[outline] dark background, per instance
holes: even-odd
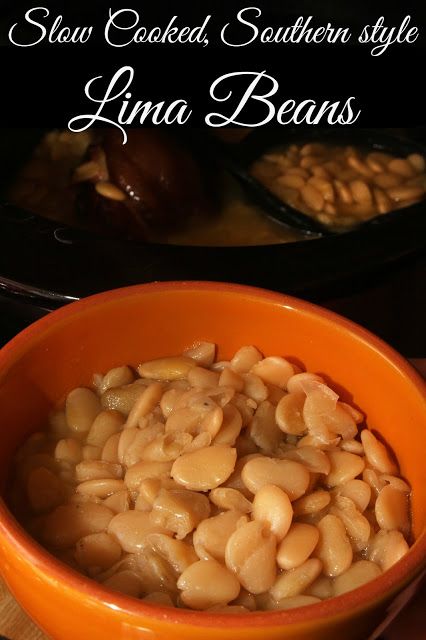
[[[280,82],[276,105],[289,98],[297,100],[311,97],[319,101],[357,96],[363,114],[355,126],[388,127],[410,127],[426,125],[424,86],[426,2],[400,2],[313,0],[246,1],[128,2],[122,3],[109,0],[17,2],[13,0],[0,0],[0,52],[2,63],[2,99],[0,105],[0,125],[4,127],[65,127],[70,117],[88,111],[83,92],[85,83],[93,76],[103,74],[109,79],[122,64],[134,65],[136,77],[132,90],[134,99],[158,100],[182,97],[190,101],[194,114],[187,125],[202,125],[206,114],[219,106],[209,99],[209,88],[212,81],[224,73],[240,70],[265,70]],[[424,329],[426,325],[426,257],[416,254],[381,272],[335,290],[305,296],[354,319],[380,335],[408,356],[426,356],[426,341]],[[243,6],[256,6],[262,9],[262,18],[255,22],[260,26],[289,25],[300,15],[314,15],[314,24],[323,25],[329,21],[335,26],[349,26],[357,36],[364,24],[373,23],[383,14],[387,26],[398,26],[406,15],[411,15],[413,24],[420,28],[420,37],[411,45],[393,45],[379,57],[370,56],[370,45],[340,46],[261,45],[235,49],[214,42],[214,36],[225,23],[234,19]],[[134,8],[139,12],[141,25],[165,27],[174,14],[179,15],[179,24],[195,26],[209,13],[214,14],[208,28],[210,43],[206,48],[177,45],[136,45],[120,49],[112,49],[104,43],[102,31],[110,8]],[[21,50],[8,42],[7,33],[14,21],[23,22],[24,12],[35,5],[47,6],[51,12],[46,27],[59,13],[64,16],[63,24],[71,27],[94,24],[99,37],[94,37],[85,46],[44,44]],[[19,320],[0,312],[0,332],[6,340],[21,326]]]
[[[65,126],[69,118],[96,106],[84,97],[84,86],[91,77],[102,75],[109,79],[122,65],[133,65],[136,75],[132,89],[133,99],[150,100],[188,99],[194,112],[187,126],[203,126],[205,115],[218,105],[208,96],[211,83],[222,74],[240,70],[265,70],[279,81],[280,90],[273,100],[277,106],[290,97],[297,101],[309,97],[321,101],[356,96],[363,112],[356,126],[413,126],[425,123],[420,56],[424,56],[426,40],[424,31],[426,3],[338,2],[334,0],[289,1],[203,2],[120,3],[102,0],[75,2],[41,0],[35,3],[2,1],[0,19],[0,49],[3,61],[2,70],[3,99],[1,107],[3,126]],[[363,26],[374,23],[383,14],[387,26],[399,26],[406,15],[411,15],[411,25],[419,26],[420,34],[415,44],[393,44],[382,56],[370,56],[371,45],[294,45],[266,44],[232,48],[219,43],[220,28],[227,22],[235,22],[238,9],[257,5],[262,11],[262,17],[254,21],[258,26],[291,25],[298,16],[313,15],[315,25],[325,25],[328,21],[334,26],[350,27],[355,41]],[[105,43],[103,33],[110,5],[113,9],[134,8],[139,12],[141,25],[165,27],[174,13],[179,16],[178,25],[197,26],[209,12],[213,16],[208,28],[210,46],[190,45],[135,44],[121,49],[112,48]],[[94,34],[86,45],[42,43],[31,48],[20,48],[10,44],[7,36],[10,26],[18,20],[22,35],[25,27],[24,14],[27,9],[37,4],[49,8],[50,16],[41,22],[48,28],[59,13],[63,15],[63,26],[95,25]],[[247,119],[259,120],[253,100],[250,111],[245,111]],[[111,115],[117,114],[117,106],[112,104]]]

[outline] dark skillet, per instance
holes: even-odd
[[[0,205],[0,285],[4,295],[21,298],[45,308],[53,308],[74,299],[107,289],[155,280],[184,279],[202,279],[246,283],[304,296],[335,286],[350,288],[354,279],[363,277],[404,257],[424,249],[426,245],[426,203],[422,202],[409,208],[385,215],[350,232],[287,244],[247,247],[196,247],[126,242],[61,225],[5,204]],[[237,147],[239,163],[246,166],[260,153],[273,146],[315,138],[321,135],[313,129],[308,132],[280,130],[279,139],[276,130],[263,129],[255,132]],[[384,144],[384,134],[380,131],[339,130],[327,134],[357,145]],[[413,150],[426,153],[421,144],[387,135],[385,148],[403,156]],[[16,150],[16,138],[12,139],[15,155],[23,158],[30,150],[21,139],[21,149]],[[8,158],[8,146],[5,142],[0,152]]]

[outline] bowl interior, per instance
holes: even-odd
[[[408,365],[388,347],[360,328],[321,309],[285,296],[232,285],[165,283],[131,288],[99,295],[58,311],[33,325],[0,352],[0,418],[2,426],[2,446],[0,450],[0,481],[4,488],[13,452],[29,433],[43,427],[48,412],[72,387],[90,384],[93,372],[103,372],[114,366],[126,363],[136,365],[142,360],[180,352],[197,340],[208,340],[219,344],[219,359],[228,358],[243,344],[255,344],[267,355],[279,354],[288,357],[308,370],[324,374],[345,400],[352,402],[366,413],[368,425],[382,436],[394,451],[399,461],[402,474],[413,486],[413,529],[416,539],[426,525],[426,474],[424,460],[426,405],[420,381]]]

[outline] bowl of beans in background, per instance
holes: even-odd
[[[242,145],[251,175],[288,207],[302,212],[334,231],[349,230],[368,220],[376,219],[393,211],[405,215],[411,207],[418,205],[423,206],[426,194],[425,149],[413,142],[377,131],[362,130],[347,132],[339,130],[300,133],[294,132],[273,138],[266,132],[251,134]]]
[[[424,383],[397,353],[367,331],[323,309],[281,294],[237,285],[180,282],[143,285],[100,294],[60,309],[27,328],[0,352],[0,415],[3,426],[0,517],[0,569],[11,591],[37,624],[52,638],[150,637],[155,638],[366,638],[384,621],[391,604],[401,603],[424,568],[426,552],[425,474],[421,455],[425,441],[426,407]],[[224,552],[221,546],[210,520],[226,521],[230,535]],[[299,563],[296,550],[307,546]],[[139,574],[130,561],[140,561]],[[336,556],[336,540],[343,542]],[[140,445],[129,446],[135,436]]]
[[[41,130],[13,130],[4,133],[0,156],[6,169],[0,177],[0,197],[15,205],[0,202],[0,283],[2,291],[0,302],[10,312],[12,298],[19,321],[28,323],[43,312],[94,293],[124,286],[160,280],[202,280],[227,281],[232,280],[245,284],[269,288],[318,301],[333,298],[368,282],[372,284],[384,269],[424,250],[426,234],[425,200],[369,218],[368,210],[357,219],[347,213],[333,216],[341,226],[333,226],[322,236],[301,233],[277,221],[273,216],[288,206],[250,174],[250,168],[264,156],[296,145],[298,149],[314,144],[343,149],[352,147],[364,158],[370,153],[383,153],[398,159],[425,155],[425,131],[421,128],[399,130],[317,129],[258,128],[250,132],[245,139],[226,146],[226,154],[235,154],[234,168],[242,185],[231,175],[222,195],[230,198],[225,217],[211,218],[212,225],[194,225],[192,241],[181,232],[172,244],[160,239],[154,242],[131,241],[117,234],[95,233],[79,226],[78,216],[64,215],[72,201],[63,185],[69,181],[69,135]],[[32,207],[30,202],[12,198],[13,186],[26,171],[26,159],[35,159],[35,176],[39,175],[37,144],[51,137],[54,142],[47,166],[43,162],[42,179],[49,178],[44,190],[37,177],[29,179],[35,200],[43,192],[50,203],[48,212],[42,205]],[[197,153],[209,157],[205,143],[206,135],[198,135]],[[109,264],[109,269],[86,269],[87,264]],[[294,166],[310,179],[312,170]],[[298,152],[297,163],[311,161]],[[333,205],[321,195],[320,206]],[[297,218],[294,209],[284,217]],[[317,198],[316,192],[309,188],[307,192]],[[405,179],[394,174],[393,180]],[[268,163],[276,172],[275,163]],[[59,149],[54,147],[62,139]],[[337,196],[334,184],[333,197]]]

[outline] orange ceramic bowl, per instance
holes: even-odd
[[[361,328],[329,312],[293,298],[262,290],[234,285],[190,282],[143,285],[104,293],[67,306],[34,323],[0,351],[0,483],[7,503],[6,479],[14,451],[27,436],[44,424],[49,409],[72,387],[90,383],[93,371],[103,371],[123,363],[136,365],[142,360],[180,352],[198,338],[219,344],[219,358],[228,358],[240,345],[255,344],[266,354],[281,354],[298,360],[309,370],[326,375],[346,400],[351,400],[366,412],[369,425],[379,431],[397,454],[403,474],[413,486],[413,527],[415,542],[407,555],[388,572],[357,590],[315,605],[289,611],[231,615],[194,612],[147,604],[111,592],[62,565],[30,538],[14,519],[4,502],[0,501],[0,570],[14,596],[49,637],[62,640],[199,640],[340,639],[365,639],[401,605],[424,569],[426,553],[426,466],[423,458],[426,445],[426,401],[423,381],[395,351]]]

